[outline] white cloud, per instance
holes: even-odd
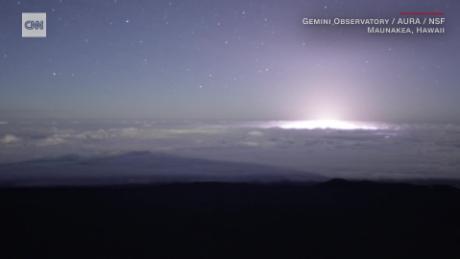
[[[6,144],[12,144],[20,141],[20,138],[19,138],[14,135],[10,134],[7,134],[3,136],[0,140],[1,143]]]
[[[6,121],[0,121],[0,125],[6,125],[9,123]]]
[[[50,146],[59,145],[65,143],[66,141],[64,138],[58,135],[55,135],[48,137],[40,141],[39,141],[38,145],[41,146]]]
[[[259,145],[259,143],[252,141],[244,141],[240,142],[241,145],[251,147],[258,147]]]
[[[400,125],[379,130],[351,130],[347,131],[331,130],[296,130],[265,126],[270,122],[238,123],[220,122],[216,125],[196,122],[165,122],[159,121],[119,122],[83,122],[76,124],[70,121],[52,125],[48,122],[14,124],[8,125],[8,132],[2,131],[5,127],[0,128],[0,162],[26,160],[42,157],[53,157],[69,154],[90,155],[117,152],[121,153],[144,150],[164,152],[179,155],[224,161],[245,162],[304,170],[332,177],[350,176],[363,177],[403,176],[408,177],[428,176],[433,177],[459,177],[460,163],[458,159],[460,155],[460,127],[453,125]],[[33,152],[33,147],[40,147],[40,152]]]
[[[256,137],[260,137],[265,135],[264,134],[262,131],[253,130],[255,131],[250,131],[248,134],[248,135]]]
[[[146,133],[144,132],[143,132],[137,128],[133,127],[128,127],[130,128],[123,128],[121,129],[117,132],[120,137],[131,138],[139,137],[143,135],[142,133]]]
[[[74,137],[78,139],[91,140],[96,140],[107,139],[111,137],[111,133],[103,129],[99,129],[95,131],[86,131],[79,133],[75,134]]]

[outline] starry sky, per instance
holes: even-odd
[[[459,5],[456,0],[427,1],[309,0],[239,0],[227,1],[205,0],[162,1],[140,0],[9,0],[0,2],[0,117],[5,119],[26,118],[149,118],[184,119],[301,119],[330,116],[345,119],[384,121],[460,122],[460,88],[458,77],[460,71],[459,32]],[[365,32],[365,27],[327,27],[302,25],[302,17],[398,17],[400,11],[427,11],[442,10],[447,20],[446,35],[411,36],[370,35]],[[26,39],[21,37],[21,12],[47,12],[47,39]]]

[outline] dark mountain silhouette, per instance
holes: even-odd
[[[120,155],[90,158],[86,158],[74,155],[70,155],[52,159],[45,159],[0,165],[0,185],[12,185],[16,186],[27,185],[96,185],[140,183],[177,182],[200,182],[204,181],[223,182],[241,182],[248,181],[253,182],[298,181],[319,182],[327,179],[315,174],[293,170],[253,164],[215,161],[200,159],[179,157],[165,154],[159,154],[148,152],[132,152]]]
[[[213,161],[142,152],[135,152],[116,156],[88,158],[73,155],[58,158],[0,165],[0,207],[0,232],[3,240],[0,244],[0,258],[456,258],[460,244],[460,189],[427,181],[420,185],[393,182],[349,181],[341,179],[327,180],[319,176],[297,171],[250,164]]]
[[[0,189],[0,226],[2,238],[0,258],[458,258],[458,248],[460,244],[460,190],[452,187],[331,180],[324,183],[314,184],[194,183],[116,186],[70,187],[11,187]]]

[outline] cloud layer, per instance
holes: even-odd
[[[460,128],[456,125],[388,125],[370,130],[288,129],[278,126],[277,122],[236,122],[144,121],[50,121],[32,122],[24,121],[5,124],[0,127],[0,163],[5,163],[75,154],[88,157],[119,154],[135,151],[147,151],[167,153],[181,156],[233,162],[245,162],[271,166],[284,167],[318,174],[329,177],[364,178],[460,178]]]

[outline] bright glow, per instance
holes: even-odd
[[[350,121],[334,120],[306,120],[304,121],[287,121],[278,123],[277,127],[284,129],[307,129],[311,130],[316,129],[325,129],[346,130],[378,130],[379,128],[378,126],[367,123],[355,122]]]

